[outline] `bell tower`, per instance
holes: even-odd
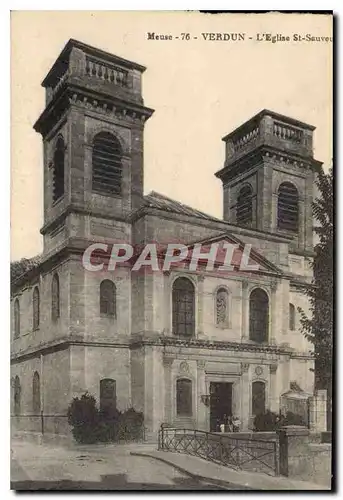
[[[33,128],[42,135],[44,155],[44,224],[40,232],[44,235],[44,252],[51,252],[64,241],[70,239],[99,241],[103,238],[123,239],[129,236],[129,215],[141,206],[143,195],[143,132],[145,123],[154,111],[144,106],[141,90],[142,73],[147,68],[72,39],[70,39],[42,83],[46,93],[46,106]]]
[[[291,250],[301,254],[313,251],[313,218],[312,214],[313,186],[315,170],[321,163],[313,158],[313,126],[268,110],[265,109],[223,138],[225,145],[225,167],[215,174],[223,182],[224,219],[231,223],[270,233],[282,234],[292,237]]]

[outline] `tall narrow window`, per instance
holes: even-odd
[[[32,400],[33,412],[35,415],[39,415],[41,410],[41,404],[40,383],[40,377],[37,371],[35,371],[33,376],[32,395]]]
[[[112,134],[108,132],[101,132],[94,137],[92,156],[92,166],[93,170],[92,177],[92,189],[102,194],[111,194],[120,195],[122,191],[122,149],[119,140]]]
[[[251,225],[252,221],[253,204],[252,197],[252,189],[250,185],[245,185],[247,186],[242,187],[238,195],[236,209],[236,224],[246,226]]]
[[[188,379],[178,379],[176,383],[176,396],[177,416],[192,416],[192,381]]]
[[[40,296],[38,287],[35,287],[33,293],[33,328],[34,330],[38,328],[40,323]]]
[[[229,296],[228,291],[224,288],[219,288],[216,294],[216,322],[217,326],[227,326],[229,318]]]
[[[100,285],[100,314],[105,315],[111,317],[116,317],[116,288],[114,283],[110,280],[103,280]]]
[[[16,376],[14,380],[14,414],[16,415],[20,415],[21,411],[21,387],[20,380],[18,376]]]
[[[250,295],[249,306],[249,338],[254,341],[260,343],[268,341],[269,325],[269,301],[268,296],[264,290],[260,289],[254,289]]]
[[[100,411],[108,411],[112,409],[116,408],[116,381],[107,377],[106,379],[100,380]]]
[[[173,285],[172,298],[173,312],[172,314],[173,330],[174,335],[191,337],[195,332],[195,298],[194,287],[191,281],[186,278],[180,277],[175,280]]]
[[[60,317],[60,294],[59,279],[57,274],[54,274],[52,281],[52,320],[55,321]]]
[[[298,192],[296,188],[292,183],[288,182],[284,182],[279,186],[278,193],[278,204],[277,221],[278,229],[291,231],[296,233],[298,230],[299,220],[298,196]]]
[[[265,411],[265,402],[266,398],[265,393],[265,383],[261,381],[256,381],[252,383],[252,414],[254,415],[263,414]]]
[[[289,305],[289,329],[291,330],[295,330],[295,307],[291,302]]]
[[[19,299],[17,298],[14,303],[14,337],[16,338],[20,336],[20,306]]]
[[[65,147],[64,142],[62,137],[59,137],[57,141],[55,150],[54,154],[53,177],[53,201],[55,202],[64,195],[64,180],[65,164],[64,166],[65,160]]]

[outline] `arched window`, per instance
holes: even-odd
[[[38,328],[40,323],[40,296],[38,287],[35,287],[33,293],[33,328],[34,330]]]
[[[59,137],[57,141],[55,150],[54,154],[53,175],[53,201],[55,202],[64,195],[64,175],[65,167],[64,169],[65,157],[65,147],[64,142],[62,137]]]
[[[195,298],[194,287],[192,283],[189,279],[182,277],[175,279],[173,286],[172,297],[173,312],[172,315],[173,331],[174,335],[181,336],[193,336],[195,332]]]
[[[279,186],[278,193],[278,204],[277,223],[278,229],[291,231],[296,233],[298,230],[299,219],[298,196],[298,192],[296,187],[292,183],[288,182],[284,182]]]
[[[107,377],[106,379],[100,380],[100,411],[109,411],[116,408],[116,381]]]
[[[18,376],[16,376],[14,380],[14,414],[16,415],[20,415],[21,411],[21,389],[20,380]]]
[[[289,305],[289,330],[295,330],[295,307],[291,302]]]
[[[120,195],[122,191],[122,149],[119,140],[112,134],[108,132],[101,132],[95,136],[93,144],[92,157],[92,166],[93,170],[92,177],[92,189],[103,194],[113,194]]]
[[[100,314],[112,317],[116,317],[116,288],[114,283],[110,280],[103,280],[100,285]]]
[[[227,326],[229,318],[229,296],[228,291],[224,288],[218,288],[216,295],[216,324],[219,326]]]
[[[249,338],[254,341],[260,343],[268,341],[269,325],[269,301],[268,296],[264,290],[260,289],[255,289],[250,293],[249,310]]]
[[[14,303],[14,338],[16,338],[20,336],[20,306],[19,299],[17,298]]]
[[[52,279],[52,320],[55,321],[60,317],[60,293],[59,282],[59,278],[57,274],[54,274],[53,278]]]
[[[250,185],[245,185],[247,186],[242,187],[238,195],[236,209],[236,224],[245,226],[251,225],[252,221],[253,204],[252,199],[252,189]]]
[[[32,402],[33,412],[35,415],[39,415],[41,410],[41,404],[40,383],[40,377],[37,371],[35,371],[33,376],[32,395]]]
[[[265,383],[261,381],[256,381],[252,383],[252,414],[254,415],[263,414],[265,411],[265,402],[266,398],[265,393]]]
[[[176,383],[176,396],[177,416],[192,416],[192,381],[188,379],[178,379]]]

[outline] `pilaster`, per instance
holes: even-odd
[[[249,429],[250,409],[250,394],[251,390],[250,385],[250,367],[249,363],[241,363],[241,414],[242,430],[245,431]]]
[[[242,298],[242,310],[241,341],[246,343],[249,339],[249,299],[248,288],[249,284],[247,280],[243,280],[242,283],[242,292],[241,290]]]

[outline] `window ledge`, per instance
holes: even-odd
[[[221,330],[225,330],[232,329],[232,325],[229,323],[223,323],[221,324],[217,324],[215,325],[217,329]]]
[[[115,315],[110,315],[102,313],[100,315],[101,320],[102,319],[107,319],[111,321],[116,321],[117,319]]]

